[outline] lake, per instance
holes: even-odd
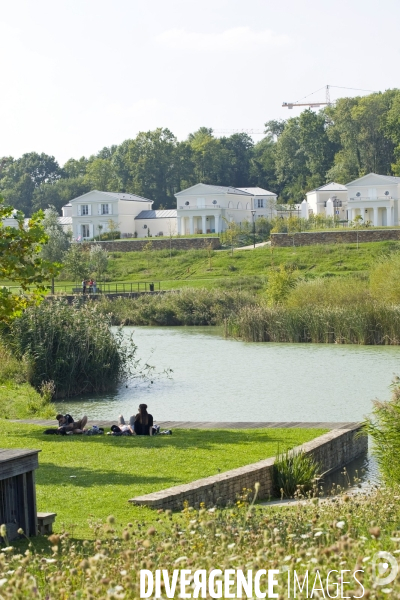
[[[105,420],[117,419],[120,412],[126,417],[136,413],[139,402],[148,404],[148,409],[157,420],[219,421],[359,421],[370,412],[373,398],[386,399],[390,396],[389,386],[394,375],[400,374],[400,347],[384,346],[248,343],[223,337],[221,329],[214,327],[124,327],[126,335],[133,333],[138,349],[137,354],[143,361],[156,366],[158,371],[173,369],[171,379],[163,375],[155,375],[152,383],[137,380],[120,386],[115,392],[96,397],[92,396],[57,403],[56,407],[77,417],[85,413],[92,419]]]

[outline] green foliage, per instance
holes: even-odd
[[[21,312],[25,307],[40,302],[41,296],[45,289],[44,284],[51,277],[56,275],[58,271],[57,265],[43,259],[39,254],[41,247],[49,240],[42,225],[43,213],[35,213],[25,227],[22,213],[4,205],[0,196],[0,279],[7,279],[19,284],[22,292],[18,295],[14,294],[6,287],[0,287],[0,322],[9,321]],[[15,226],[3,224],[5,218],[13,218]],[[28,290],[33,287],[33,291]]]
[[[278,497],[285,497],[289,498],[300,494],[304,495],[314,487],[317,480],[321,474],[321,467],[312,456],[306,454],[300,451],[286,450],[285,452],[278,454],[275,460],[273,473],[274,477],[274,484],[275,492]]]
[[[44,217],[42,223],[45,233],[48,238],[41,251],[41,256],[46,260],[57,263],[62,263],[65,253],[69,250],[71,236],[63,229],[58,220],[58,214],[56,210],[52,205],[44,211]]]
[[[89,260],[90,246],[86,243],[72,243],[64,258],[64,273],[70,276],[74,282],[78,282],[89,277]]]
[[[392,385],[392,390],[391,399],[386,402],[375,400],[372,415],[364,423],[364,431],[372,437],[373,443],[373,453],[377,460],[379,467],[380,473],[387,485],[394,486],[400,484],[400,466],[397,459],[400,451],[400,380],[397,376]]]
[[[111,301],[104,299],[99,303],[99,308],[103,314],[112,313],[113,324],[136,325],[214,325],[222,323],[230,315],[238,310],[242,305],[255,304],[254,296],[247,293],[238,291],[226,292],[217,290],[197,289],[187,288],[176,292],[164,295],[145,295],[133,300],[120,298]]]
[[[91,272],[96,276],[98,280],[102,279],[107,270],[109,257],[107,251],[99,245],[95,244],[90,247],[89,257]]]
[[[276,305],[271,307],[262,306],[244,306],[236,313],[231,315],[227,321],[225,330],[227,335],[241,338],[247,341],[266,342],[313,343],[355,344],[372,345],[400,345],[400,307],[365,302],[366,304],[337,306],[333,305],[323,306],[313,306],[289,307]]]
[[[123,342],[121,331],[114,335],[110,332],[110,320],[108,316],[100,314],[95,304],[70,305],[62,301],[52,301],[28,309],[12,323],[8,342],[20,359],[25,358],[30,364],[30,381],[36,389],[40,389],[44,382],[53,381],[55,388],[55,396],[61,398],[92,392],[102,392],[112,389],[121,378],[128,376],[130,360],[133,368],[135,345]]]
[[[294,288],[296,284],[297,273],[291,269],[287,268],[283,265],[280,265],[279,269],[271,270],[269,274],[268,281],[267,294],[268,304],[272,306],[278,304],[280,304],[286,300],[292,288]]]
[[[381,302],[397,304],[400,302],[400,256],[396,253],[389,257],[381,259],[371,270],[370,277],[370,288],[372,297]]]

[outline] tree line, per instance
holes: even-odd
[[[361,97],[339,99],[335,104],[320,111],[305,110],[300,115],[283,120],[268,121],[265,125],[265,136],[256,144],[247,133],[236,133],[227,137],[216,137],[211,128],[202,127],[180,142],[168,128],[158,128],[152,131],[141,132],[134,138],[103,149],[88,158],[70,159],[62,166],[51,156],[34,152],[24,154],[21,158],[3,157],[0,161],[0,191],[7,203],[30,215],[35,211],[53,204],[61,213],[61,207],[70,200],[93,189],[137,194],[154,200],[154,208],[175,208],[175,193],[199,182],[235,187],[258,186],[277,193],[281,202],[300,202],[309,190],[333,180],[339,183],[346,183],[371,171],[379,174],[400,176],[400,90],[394,89]]]

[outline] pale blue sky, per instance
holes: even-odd
[[[396,0],[283,0],[113,0],[15,0],[2,3],[0,15],[1,113],[0,154],[17,156],[33,150],[54,155],[62,164],[69,158],[95,153],[105,145],[117,144],[143,130],[168,126],[181,140],[202,125],[218,129],[262,128],[267,120],[297,115],[300,111],[281,108],[282,101],[294,101],[327,84],[377,90],[399,87],[400,40],[397,34],[400,21],[400,3]],[[358,93],[332,88],[331,98]],[[323,101],[322,91],[312,98]]]

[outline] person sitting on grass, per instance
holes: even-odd
[[[84,432],[84,428],[86,424],[88,419],[86,415],[82,417],[79,421],[74,421],[71,415],[67,414],[66,415],[58,414],[56,418],[59,424],[58,430],[64,433],[82,434]]]
[[[136,416],[131,416],[129,426],[132,432],[136,435],[148,435],[152,436],[154,434],[153,421],[153,416],[147,412],[147,404],[140,404]],[[124,417],[121,414],[119,417],[119,427],[125,425]]]

